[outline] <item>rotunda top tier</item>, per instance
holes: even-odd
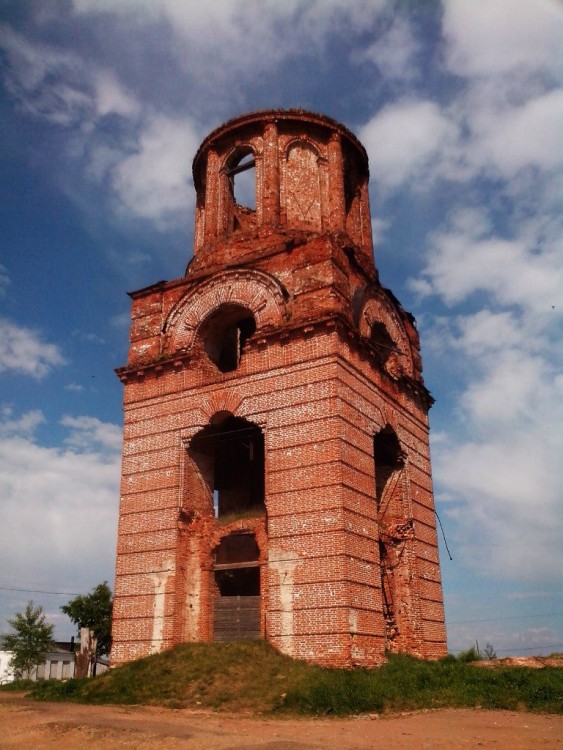
[[[194,185],[197,193],[194,253],[200,263],[213,263],[213,247],[246,239],[263,240],[274,235],[346,233],[351,243],[371,258],[373,253],[368,190],[369,175],[367,154],[358,139],[345,127],[329,117],[301,110],[267,110],[242,115],[225,123],[211,133],[202,143],[193,162]]]

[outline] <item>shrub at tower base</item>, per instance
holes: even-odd
[[[379,713],[452,707],[521,710],[549,713],[563,713],[563,669],[555,667],[537,669],[522,667],[483,669],[458,661],[453,655],[434,662],[423,661],[407,655],[389,655],[388,661],[378,669],[339,670],[311,665],[282,655],[265,642],[220,644],[185,644],[163,653],[135,661],[115,669],[93,680],[48,681],[34,685],[32,696],[40,700],[64,700],[100,704],[141,704],[162,705],[172,708],[207,708],[215,710],[322,715],[343,715],[370,712]]]

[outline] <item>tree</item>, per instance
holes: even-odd
[[[34,609],[33,601],[29,601],[23,613],[16,613],[15,619],[7,621],[15,632],[0,637],[0,644],[3,649],[13,653],[10,664],[16,677],[20,678],[25,674],[29,674],[33,668],[44,662],[46,654],[54,648],[53,633],[54,625],[46,623],[41,605]]]
[[[108,585],[107,580],[93,588],[89,594],[78,596],[59,608],[74,622],[78,629],[89,628],[97,639],[96,656],[108,655],[111,647],[111,624],[113,601],[112,592]]]
[[[473,646],[468,649],[459,653],[457,657],[458,661],[465,663],[469,663],[482,660],[482,658],[479,652],[475,646]]]
[[[496,659],[497,655],[492,644],[487,642],[484,652],[484,658],[488,660]]]

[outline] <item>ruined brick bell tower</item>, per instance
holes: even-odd
[[[133,293],[131,344],[127,365],[117,371],[124,385],[124,444],[113,631],[112,663],[128,661],[183,642],[264,638],[285,654],[333,666],[374,665],[383,661],[385,650],[407,652],[429,659],[446,654],[444,617],[430,466],[427,414],[432,400],[422,381],[418,335],[412,318],[380,283],[374,266],[368,192],[368,167],[366,151],[351,132],[328,117],[299,110],[254,112],[229,121],[206,137],[193,162],[197,196],[194,253],[184,276]]]

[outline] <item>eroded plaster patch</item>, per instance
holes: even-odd
[[[300,557],[296,552],[279,549],[269,549],[269,571],[277,573],[279,580],[279,589],[281,617],[280,640],[280,647],[285,654],[293,656],[295,651],[293,628],[293,609],[295,574],[296,569],[300,563]]]
[[[171,562],[165,563],[165,565],[162,570],[154,572],[149,576],[153,583],[155,591],[153,607],[153,615],[152,634],[150,652],[151,654],[158,653],[162,650],[164,625],[165,599],[166,587],[168,579],[173,571],[173,566]]]

